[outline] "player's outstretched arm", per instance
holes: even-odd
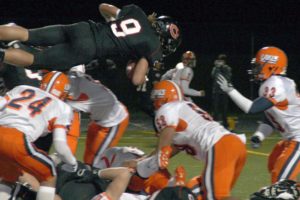
[[[118,14],[120,11],[121,10],[117,7],[116,6],[105,3],[101,3],[99,6],[99,10],[100,14],[104,17],[107,22],[110,21],[112,21],[116,19]]]
[[[220,75],[216,78],[218,79],[217,82],[222,90],[223,91],[228,94],[238,107],[246,113],[257,113],[266,110],[274,105],[271,101],[264,97],[260,97],[252,101],[249,99],[245,97],[238,91],[234,88],[232,84],[227,81],[226,78],[221,75]]]

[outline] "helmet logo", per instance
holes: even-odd
[[[165,96],[166,90],[165,89],[161,89],[159,90],[153,90],[151,96],[152,99],[159,98],[163,98]]]
[[[272,55],[266,54],[262,54],[260,58],[261,62],[265,63],[276,64],[279,59],[279,56]]]
[[[179,32],[179,27],[178,29],[177,25],[173,24],[170,24],[169,31],[170,29],[170,33],[172,37],[172,38],[177,39],[178,38],[180,33]]]

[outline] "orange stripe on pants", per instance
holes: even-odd
[[[273,149],[269,157],[268,164],[268,169],[271,174],[271,179],[272,183],[274,183],[281,179],[286,179],[297,180],[297,176],[299,175],[300,171],[300,142],[289,140],[285,140],[278,142]]]
[[[117,125],[112,127],[103,127],[93,122],[89,124],[86,142],[86,146],[84,156],[84,162],[87,164],[92,165],[94,161],[94,159],[97,159],[97,155],[100,155],[99,156],[103,153],[105,149],[116,146],[123,135],[128,125],[129,121],[129,116],[127,116],[124,120]]]
[[[230,196],[230,191],[231,191],[245,164],[246,160],[246,147],[238,137],[232,134],[223,136],[207,153],[206,165],[202,181],[202,187],[204,187],[204,199],[222,199]]]
[[[45,181],[49,179],[55,177],[56,173],[53,161],[48,156],[41,152],[32,145],[26,141],[23,133],[14,128],[4,127],[0,126],[0,177],[7,181],[11,182],[15,182],[18,176],[22,174],[22,170],[36,177],[40,181]]]
[[[76,111],[73,112],[73,116],[72,125],[71,123],[70,129],[67,135],[67,143],[73,154],[74,156],[75,154],[77,149],[78,141],[80,134],[80,122],[81,116],[80,118],[80,113]]]

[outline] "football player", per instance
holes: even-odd
[[[66,133],[71,122],[72,118],[72,108],[62,101],[66,98],[70,87],[68,77],[60,72],[50,72],[43,79],[40,89],[35,87],[22,85],[16,87],[8,92],[1,100],[0,105],[2,109],[0,116],[1,142],[0,149],[0,176],[3,181],[14,183],[23,173],[23,171],[33,175],[41,183],[37,193],[36,200],[47,200],[60,199],[55,193],[56,171],[55,166],[51,158],[46,154],[35,147],[32,143],[40,137],[46,135],[50,132],[53,132],[53,139],[54,147],[60,158],[65,162],[64,169],[68,171],[76,171],[77,167],[77,163],[75,158],[72,154],[66,142]]]
[[[224,77],[220,76],[218,82],[222,90],[227,93],[240,109],[241,109],[246,113],[253,113],[264,112],[265,116],[264,122],[260,124],[251,139],[251,143],[254,148],[259,147],[262,141],[274,131],[275,129],[279,131],[283,139],[279,142],[276,145],[269,156],[268,165],[268,169],[271,174],[271,181],[274,183],[282,179],[296,180],[296,176],[300,173],[300,154],[298,153],[300,149],[300,98],[294,81],[285,76],[288,64],[288,60],[284,51],[274,46],[268,46],[262,48],[258,51],[254,60],[253,61],[253,73],[257,81],[261,81],[258,98],[252,101],[240,94],[232,85],[228,83]]]
[[[132,77],[133,84],[138,85],[143,83],[149,66],[152,67],[158,65],[161,61],[163,57],[175,51],[181,41],[181,34],[177,23],[169,17],[163,16],[157,18],[153,15],[149,19],[142,9],[135,5],[128,5],[120,9],[112,5],[103,3],[99,5],[99,10],[102,15],[109,23],[96,23],[92,21],[84,21],[68,25],[54,25],[33,29],[29,29],[19,26],[0,26],[0,41],[7,41],[18,40],[34,46],[39,46],[50,47],[44,50],[32,53],[17,49],[0,49],[0,61],[22,67],[55,69],[64,70],[80,64],[86,64],[96,58],[104,58],[118,56],[129,57],[137,61],[136,68]]]
[[[176,84],[180,86],[185,96],[186,100],[192,101],[191,97],[201,97],[205,96],[205,91],[203,90],[198,91],[193,89],[189,86],[192,80],[194,75],[193,68],[195,68],[197,64],[196,56],[194,52],[190,51],[186,51],[182,56],[181,60],[182,61],[177,64],[175,68],[169,70],[162,76],[161,80],[171,80],[175,82]]]
[[[230,196],[230,192],[240,173],[246,161],[246,150],[244,142],[235,134],[231,133],[218,123],[214,121],[209,114],[191,102],[187,101],[183,101],[183,95],[178,85],[168,79],[155,84],[151,95],[154,102],[154,106],[156,110],[155,124],[158,131],[159,139],[155,154],[137,163],[137,173],[142,177],[147,177],[159,169],[164,169],[168,167],[170,158],[180,151],[185,151],[196,159],[201,160],[205,162],[205,167],[202,174],[202,181],[201,186],[202,192],[199,199],[222,199]]]
[[[89,114],[91,121],[88,127],[87,139],[86,142],[84,156],[84,162],[91,166],[98,165],[94,162],[101,156],[105,149],[116,146],[118,142],[124,133],[129,123],[129,114],[126,108],[109,89],[82,71],[78,70],[78,65],[70,70],[69,77],[71,86],[70,93],[71,98],[67,102],[73,109],[84,112]],[[74,135],[75,138],[69,144],[75,153],[77,145],[77,139],[80,135]]]

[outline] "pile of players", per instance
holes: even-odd
[[[132,82],[137,85],[143,83],[149,67],[159,67],[163,58],[177,49],[181,39],[181,34],[176,22],[169,17],[157,17],[153,14],[147,17],[141,9],[133,4],[120,9],[109,4],[100,4],[99,11],[109,23],[81,22],[64,26],[58,25],[29,30],[19,26],[0,26],[0,41],[19,40],[27,45],[40,46],[51,46],[42,49],[23,47],[22,43],[12,43],[0,51],[0,60],[7,65],[37,69],[47,69],[48,73],[42,77],[39,88],[26,85],[15,86],[0,99],[0,157],[1,199],[11,199],[15,198],[44,200],[75,199],[109,200],[126,199],[230,199],[230,193],[246,162],[245,136],[232,133],[213,120],[211,116],[192,102],[186,101],[179,84],[169,80],[160,81],[154,85],[151,95],[155,112],[154,120],[158,138],[158,146],[147,156],[142,151],[131,147],[115,147],[122,136],[129,122],[129,114],[125,107],[109,89],[85,73],[82,65],[69,69],[70,67],[88,62],[92,59],[120,55],[136,60],[131,76]],[[218,84],[245,113],[265,112],[266,118],[251,138],[252,147],[259,147],[262,141],[276,129],[281,133],[283,140],[276,145],[269,158],[268,168],[270,172],[272,185],[252,195],[250,199],[297,199],[299,195],[298,185],[295,181],[300,170],[299,157],[299,146],[300,102],[294,81],[285,76],[288,62],[287,57],[281,49],[270,46],[259,50],[253,62],[253,73],[257,81],[262,81],[259,91],[259,98],[252,101],[240,94],[227,79],[219,75]],[[201,174],[189,181],[185,180],[185,170],[179,165],[173,178],[167,169],[171,158],[181,151],[185,151],[196,159],[204,162],[205,166]],[[88,127],[83,164],[77,161],[74,156],[80,134],[80,112],[90,113],[91,122]],[[52,144],[56,153],[50,156],[47,153]],[[195,95],[204,96],[204,92],[192,91]],[[190,51],[186,53],[187,58],[194,57]],[[39,79],[38,74],[29,74]],[[54,69],[66,72],[49,71]],[[192,72],[185,70],[188,75]]]

